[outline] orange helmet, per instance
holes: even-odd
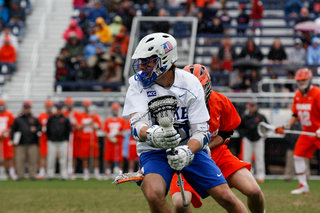
[[[4,99],[0,99],[0,105],[6,105],[6,101]]]
[[[309,81],[306,84],[302,85],[299,84],[299,82],[297,83],[298,87],[302,93],[306,93],[311,85],[311,81],[313,77],[312,71],[307,68],[301,68],[303,69],[299,69],[296,73],[295,78],[296,81],[307,80]]]
[[[185,70],[189,72],[197,77],[204,88],[205,95],[206,101],[209,97],[211,92],[211,78],[209,73],[207,69],[204,65],[199,64],[195,64],[193,65],[188,65],[184,67],[184,71]]]
[[[54,102],[51,100],[49,99],[45,101],[45,107],[53,107],[54,106]]]
[[[66,97],[64,103],[67,105],[73,105],[74,103],[74,99],[73,101],[72,97],[68,96],[70,97]]]
[[[85,99],[82,101],[82,105],[86,107],[90,106],[92,103],[93,102],[89,99]]]
[[[120,104],[116,102],[115,102],[111,104],[111,109],[114,110],[119,110],[120,108]]]

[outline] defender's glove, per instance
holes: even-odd
[[[147,138],[146,143],[150,146],[157,148],[173,148],[177,146],[180,143],[181,139],[180,134],[178,134],[176,130],[172,128],[172,130],[166,130],[162,127],[158,125],[155,125],[146,130],[148,131],[145,132],[147,133]]]
[[[192,161],[194,157],[194,155],[189,148],[189,146],[185,145],[181,146],[177,146],[179,147],[175,148],[175,154],[174,152],[173,154],[171,149],[167,149],[166,151],[168,155],[167,158],[168,158],[168,162],[172,169],[173,169],[177,171],[181,171],[184,167],[189,166]]]
[[[316,138],[320,138],[320,127],[316,132]]]

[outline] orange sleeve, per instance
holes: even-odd
[[[94,120],[97,124],[98,122],[99,128],[100,129],[102,125],[102,124],[99,116],[97,114],[94,116]]]
[[[110,131],[107,124],[108,124],[108,118],[106,118],[104,123],[103,130],[105,132],[109,132]]]

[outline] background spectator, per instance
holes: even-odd
[[[258,85],[261,79],[261,77],[259,73],[256,69],[251,69],[250,72],[250,74],[244,78],[244,84],[242,89],[249,89],[250,93],[251,92],[257,93],[258,91]]]
[[[69,119],[62,114],[63,103],[57,103],[56,106],[56,113],[50,117],[47,123],[48,148],[48,150],[47,172],[48,180],[52,180],[54,177],[55,169],[55,165],[57,153],[59,154],[59,160],[60,180],[66,180],[68,176],[67,175],[67,157],[68,143],[69,135],[71,131],[71,125]]]
[[[302,7],[300,10],[300,12],[299,16],[296,21],[296,25],[298,23],[309,21],[312,19],[309,17],[309,11],[306,7]]]
[[[89,23],[93,26],[95,23],[96,19],[100,17],[103,18],[106,23],[109,23],[109,16],[107,11],[105,7],[102,5],[100,0],[92,0],[92,7],[90,4],[89,8],[89,12],[88,19]]]
[[[4,5],[4,1],[2,0],[0,0],[0,19],[1,19],[0,21],[2,22],[1,25],[4,26],[8,23],[9,19],[10,15],[9,17],[9,12],[8,8]]]
[[[73,72],[70,67],[66,65],[65,60],[58,58],[57,58],[55,63],[56,67],[55,76],[55,80],[58,82],[63,82],[74,81],[75,77]],[[63,90],[67,91],[71,89],[70,87],[63,87]]]
[[[113,37],[117,35],[119,32],[120,34],[121,27],[123,26],[122,21],[122,20],[121,16],[118,15],[113,18],[113,22],[109,25],[109,27],[113,36]]]
[[[245,34],[246,32],[247,26],[248,28],[249,20],[250,20],[248,15],[245,12],[245,5],[243,4],[239,4],[238,9],[239,10],[239,14],[237,18],[237,25],[238,23],[237,29],[237,33],[240,34]]]
[[[319,17],[320,13],[320,0],[316,0],[309,2],[309,8],[310,16],[313,17]]]
[[[251,0],[252,5],[250,17],[251,22],[251,26],[256,27],[260,27],[261,25],[261,21],[263,18],[263,14],[264,8],[262,2],[258,0]],[[252,30],[255,31],[255,29]]]
[[[157,21],[159,22],[155,22],[153,31],[159,32],[168,33],[170,28],[170,23],[167,21]],[[163,8],[161,8],[158,13],[158,17],[166,17],[167,15],[167,11]]]
[[[16,70],[16,68],[17,54],[15,49],[13,45],[10,44],[10,40],[9,36],[5,36],[4,40],[4,44],[0,49],[0,62],[1,66],[6,65],[10,68],[10,73],[11,73]]]
[[[73,4],[72,2],[74,9],[79,9],[85,6],[88,1],[89,0],[73,0]]]
[[[89,45],[88,43],[85,47],[84,54],[84,56],[86,60],[91,56],[95,55],[97,52],[97,48],[100,48],[102,52],[105,52],[105,47],[101,42],[100,44],[99,38],[95,35],[91,35],[89,38]]]
[[[102,51],[100,47],[98,47],[96,51],[97,51],[95,55],[91,56],[87,59],[87,63],[89,67],[93,69],[93,79],[95,80],[99,79],[102,74],[106,69],[108,65],[109,55],[109,53],[103,52]]]
[[[93,69],[88,67],[87,64],[86,60],[80,58],[79,65],[75,71],[76,73],[76,81],[79,82],[85,82],[92,81],[93,79],[94,70]]]
[[[294,48],[289,52],[288,56],[288,60],[289,64],[296,65],[304,65],[306,62],[306,50],[302,47],[302,43],[301,39],[297,38],[294,41]]]
[[[319,45],[320,41],[318,37],[313,37],[311,41],[312,45],[309,46],[307,50],[307,64],[310,65],[320,65],[320,47]]]
[[[245,47],[242,48],[241,52],[238,56],[238,58],[254,58],[260,61],[262,60],[264,56],[261,51],[259,47],[255,45],[255,44],[252,38],[249,38],[246,43]]]
[[[144,11],[143,15],[149,17],[147,16],[151,16],[155,17],[158,16],[158,9],[156,7],[156,2],[152,0],[153,1],[148,1],[148,6],[146,10]],[[142,31],[146,33],[149,32],[149,31],[154,29],[154,22],[150,22],[146,21],[141,23],[141,27]]]
[[[38,145],[38,134],[41,130],[41,125],[36,117],[32,116],[31,112],[32,102],[30,101],[24,101],[23,106],[22,113],[15,119],[13,124],[11,128],[11,136],[15,144],[15,160],[18,178],[18,180],[24,179],[25,171],[25,167],[27,161],[28,165],[29,178],[32,180],[36,180],[37,171],[38,163],[38,152],[39,154]]]
[[[231,72],[233,69],[233,67],[232,67],[234,59],[236,59],[236,53],[235,49],[231,44],[231,40],[230,36],[226,36],[226,37],[221,39],[221,43],[222,45],[219,49],[218,55],[221,62],[221,67],[223,70],[227,70]]]
[[[294,18],[298,18],[299,16],[300,11],[303,6],[303,3],[299,0],[290,0],[286,2],[284,6],[284,11],[287,25],[290,25],[290,19]]]
[[[79,38],[76,34],[70,33],[69,36],[68,41],[65,47],[66,50],[68,51],[71,62],[75,59],[72,58],[74,58],[80,54],[83,55],[84,53],[84,47],[81,43]]]
[[[218,54],[214,54],[212,57],[210,65],[210,71],[211,73],[220,72],[221,70],[221,64]]]
[[[242,114],[241,119],[241,123],[237,129],[244,142],[243,159],[245,162],[252,163],[252,158],[253,152],[255,155],[254,169],[256,172],[256,177],[260,183],[264,183],[265,173],[265,138],[261,138],[257,131],[257,127],[260,122],[267,122],[266,118],[261,114],[259,113],[258,108],[258,104],[253,101],[247,104],[247,113]],[[250,171],[253,172],[253,169]]]
[[[71,35],[76,35],[81,41],[83,38],[83,32],[81,28],[78,24],[77,20],[73,19],[71,19],[70,22],[69,27],[65,30],[63,34],[63,38],[64,38],[66,43],[70,42],[69,41],[69,39]]]
[[[232,20],[229,14],[228,13],[228,9],[226,8],[222,8],[222,15],[221,13],[220,18],[222,25],[227,26],[229,26],[231,24],[231,20]]]
[[[267,57],[268,59],[268,63],[271,64],[277,64],[286,63],[287,55],[283,47],[280,39],[279,38],[275,38],[273,43],[270,49]]]
[[[124,61],[125,59],[127,54],[130,38],[130,37],[128,34],[128,32],[125,26],[122,26],[121,29],[120,33],[118,33],[115,37],[110,49],[110,53],[113,54],[120,54],[120,56]]]
[[[17,42],[19,42],[17,36],[11,33],[11,31],[10,27],[6,26],[5,26],[3,30],[0,34],[0,47],[4,44],[5,38],[7,35],[9,38],[10,44],[14,47],[16,52],[18,52],[19,47],[19,43]]]
[[[104,44],[108,44],[112,42],[112,33],[108,25],[105,23],[103,18],[101,17],[96,18],[95,35],[100,39],[98,40]]]
[[[203,13],[202,11],[198,11],[196,17],[198,18],[198,22],[197,31],[198,34],[205,33],[207,32],[207,21],[203,19]]]

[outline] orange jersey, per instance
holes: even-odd
[[[14,117],[13,113],[7,110],[2,111],[4,112],[0,112],[0,134],[8,133],[10,132],[10,128],[12,125],[14,121]],[[9,135],[9,133],[7,137],[11,137]]]
[[[117,116],[116,118],[114,117],[109,117],[105,119],[103,130],[105,132],[108,134],[113,133],[119,133],[122,131],[127,129],[127,127],[126,120],[122,117]],[[123,137],[122,135],[118,135],[115,137],[118,142],[118,143],[122,143],[123,139]],[[109,137],[105,137],[105,141],[107,142],[111,142],[110,141]]]
[[[42,132],[39,139],[39,144],[40,156],[42,157],[46,157],[47,155],[47,136],[45,131],[42,131]],[[51,112],[49,116],[48,112],[43,112],[38,115],[38,119],[42,126],[43,127],[42,130],[46,129],[47,122],[50,116],[54,114],[54,113]]]
[[[211,133],[213,133],[213,137],[217,135],[218,131],[227,132],[234,130],[241,122],[241,119],[239,115],[231,101],[225,96],[224,95],[214,91],[211,91],[211,92],[208,103],[209,104],[209,108],[210,120],[208,121],[210,134]]]
[[[94,140],[97,140],[96,127],[93,126],[96,124],[99,130],[101,127],[101,122],[100,118],[98,114],[95,114],[91,115],[86,112],[84,112],[80,114],[78,118],[78,125],[83,125],[83,128],[81,130],[81,140],[91,140],[92,138],[91,139],[92,135]],[[89,121],[92,120],[92,123],[88,124],[87,122]]]
[[[316,86],[312,86],[312,87],[305,96],[299,91],[296,92],[293,103],[292,108],[292,112],[297,115],[300,121],[303,128],[303,131],[307,131],[314,132],[320,127],[320,88]]]

